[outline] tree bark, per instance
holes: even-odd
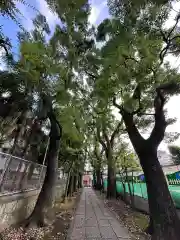
[[[152,218],[153,222],[153,229],[152,240],[178,240],[180,235],[180,222],[176,210],[174,203],[170,194],[166,180],[157,156],[157,149],[160,143],[163,139],[166,127],[166,123],[164,114],[163,109],[163,100],[156,98],[154,103],[155,113],[155,124],[150,137],[146,140],[141,136],[134,122],[132,114],[128,112],[121,108],[121,113],[126,126],[129,137],[138,156],[143,170],[146,181],[148,197],[150,214]],[[162,96],[158,97],[161,98]]]
[[[96,189],[96,174],[94,169],[93,174],[93,188]]]
[[[61,134],[61,128],[59,124],[56,119],[56,118],[54,113],[52,109],[48,114],[48,117],[50,121],[51,125],[50,136],[49,134],[50,140],[49,147],[46,158],[47,158],[47,167],[45,179],[40,193],[37,200],[35,207],[32,213],[25,223],[25,227],[32,226],[37,226],[41,227],[45,225],[49,224],[48,217],[47,215],[52,208],[54,204],[55,198],[56,178],[57,176],[56,172],[58,164],[58,157],[59,149]]]
[[[78,188],[82,188],[82,173],[79,173],[78,182]]]
[[[72,187],[73,179],[72,181],[73,176],[71,174],[70,176],[68,185],[67,196],[71,196],[72,192]]]
[[[73,193],[77,191],[77,177],[78,176],[74,175],[73,188]]]
[[[96,190],[101,190],[102,189],[101,178],[101,172],[99,168],[97,169],[96,170],[96,187],[95,185]]]
[[[102,189],[101,189],[103,193],[104,191],[104,182],[103,177],[103,173],[102,171],[100,175],[101,177],[101,185]]]
[[[144,154],[140,153],[140,162],[145,176],[147,188],[149,205],[150,213],[152,217],[153,221],[153,227],[154,231],[152,237],[153,240],[166,240],[171,239],[175,240],[179,239],[180,233],[180,222],[176,210],[174,203],[170,194],[166,180],[164,174],[157,157],[157,153],[156,149],[153,149],[152,150],[150,145],[144,152]]]
[[[152,235],[154,231],[153,226],[153,220],[151,216],[150,215],[149,223],[146,229],[145,230],[146,233]]]
[[[108,179],[107,194],[107,198],[116,198],[116,174],[114,168],[114,167],[111,161],[113,160],[109,160],[108,163]]]
[[[125,169],[126,179],[126,181],[128,185],[130,198],[131,203],[130,204],[133,209],[134,207],[134,200],[133,195],[131,189],[131,188],[128,177],[127,170],[128,169]]]
[[[127,198],[126,195],[127,197],[126,191],[126,187],[124,181],[122,183],[124,194],[123,195],[123,199],[127,204]]]

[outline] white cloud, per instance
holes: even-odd
[[[167,27],[168,28],[173,26],[175,22],[175,18],[177,14],[178,11],[179,13],[180,7],[180,2],[179,1],[177,2],[172,3],[172,10],[169,16],[169,18],[166,22],[164,27]]]
[[[97,4],[97,1],[92,1],[91,9],[91,13],[89,17],[89,21],[90,25],[92,25],[96,24],[99,17],[103,10],[106,6],[107,5],[107,1],[105,0],[99,4]]]
[[[33,24],[32,21],[30,13],[29,15],[29,11],[28,7],[23,4],[19,2],[18,1],[16,5],[19,10],[20,11],[22,15],[19,16],[21,21],[21,23],[26,30],[29,31],[33,28]]]
[[[16,5],[18,9],[19,9],[22,14],[22,16],[20,15],[19,17],[22,24],[25,29],[29,31],[33,28],[33,23],[32,21],[38,12],[37,10],[37,12],[29,7],[19,2]],[[47,4],[45,0],[35,0],[37,5],[37,8],[41,14],[42,13],[45,16],[50,27],[53,27],[57,22],[58,18],[56,14],[51,11]]]
[[[5,55],[6,54],[4,49],[0,48],[0,69],[1,71],[6,69],[6,65],[4,61],[3,62],[3,58]]]
[[[89,20],[90,24],[93,24],[91,25],[95,24],[96,21],[99,15],[100,11],[96,6],[93,6],[91,10],[91,15],[90,13]]]
[[[39,6],[39,11],[45,16],[50,27],[52,27],[56,25],[58,20],[58,16],[50,10],[50,9],[45,0],[36,0]]]

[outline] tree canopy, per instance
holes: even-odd
[[[172,157],[172,162],[173,160],[174,164],[180,164],[180,147],[175,145],[169,145],[168,147]]]
[[[102,188],[102,174],[104,167],[108,169],[108,182],[107,197],[116,197],[116,174],[119,169],[138,169],[140,164],[145,176],[148,192],[149,206],[154,228],[153,239],[178,239],[179,233],[179,222],[173,202],[171,198],[165,178],[157,156],[157,149],[165,136],[167,126],[173,123],[173,119],[168,119],[167,112],[163,109],[166,103],[174,94],[179,94],[180,76],[178,69],[170,65],[165,59],[170,54],[177,56],[179,52],[179,31],[178,24],[180,17],[178,12],[176,16],[174,26],[168,28],[164,27],[171,10],[171,1],[157,0],[149,1],[141,0],[135,1],[131,0],[125,1],[108,0],[109,17],[96,26],[90,26],[88,20],[92,8],[87,0],[71,1],[45,0],[53,13],[57,15],[60,23],[55,26],[55,30],[50,29],[46,17],[37,11],[37,15],[33,21],[33,28],[29,33],[22,28],[18,34],[19,48],[19,58],[15,58],[11,52],[11,42],[0,30],[0,47],[4,49],[7,59],[7,69],[0,72],[0,139],[1,147],[7,141],[11,141],[11,146],[7,151],[12,154],[26,158],[32,161],[41,163],[46,150],[47,142],[49,145],[46,160],[47,171],[43,186],[34,210],[28,220],[27,226],[32,222],[39,226],[45,224],[44,210],[53,207],[57,165],[61,167],[68,176],[65,196],[72,193],[77,187],[77,180],[81,181],[82,176],[86,162],[90,162],[97,180],[97,190]],[[16,16],[19,12],[14,1],[0,3],[0,14],[8,16],[18,23]],[[179,153],[177,148],[169,147],[176,160]],[[131,142],[135,152],[130,151],[127,145],[127,139]],[[146,140],[142,134],[148,131],[149,135]],[[96,44],[101,43],[101,48]],[[20,1],[26,5],[25,1]],[[119,112],[117,116],[117,108]]]

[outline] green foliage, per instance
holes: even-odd
[[[170,9],[168,4],[161,6],[165,2],[152,2],[155,4],[149,4],[145,1],[109,1],[111,19],[105,19],[98,27],[97,38],[98,42],[107,39],[101,50],[100,57],[101,57],[100,76],[97,77],[94,87],[94,93],[103,104],[111,106],[113,97],[116,96],[121,106],[128,111],[132,113],[139,109],[137,116],[134,117],[141,128],[153,122],[153,118],[149,116],[149,119],[146,114],[151,114],[153,117],[153,103],[157,87],[165,83],[173,82],[180,83],[180,77],[178,71],[167,64],[162,65],[160,58],[160,54],[164,43],[163,38],[160,33],[161,27],[166,20]],[[178,87],[171,92],[169,91],[164,91],[167,100],[172,94],[176,94]],[[138,97],[136,96],[138,88]]]
[[[172,157],[172,162],[173,160],[174,164],[180,164],[180,147],[178,146],[173,145],[169,145],[168,147]]]
[[[71,0],[55,0],[51,1],[46,0],[47,4],[62,23],[56,25],[54,33],[51,32],[45,17],[38,13],[33,22],[35,28],[29,33],[21,31],[18,35],[20,46],[20,59],[9,67],[8,72],[0,72],[0,96],[8,92],[13,99],[13,112],[7,115],[15,119],[22,103],[32,114],[33,118],[37,118],[45,124],[45,128],[50,127],[46,122],[49,105],[45,103],[43,96],[49,97],[57,118],[63,128],[62,143],[59,155],[59,164],[68,171],[70,167],[74,169],[84,166],[84,162],[88,159],[95,169],[98,165],[102,169],[106,162],[105,152],[97,138],[97,129],[99,129],[102,142],[110,140],[119,122],[113,112],[113,97],[116,96],[120,105],[130,113],[136,112],[139,108],[139,113],[134,115],[133,122],[140,128],[147,130],[154,121],[154,101],[157,87],[170,82],[175,83],[180,83],[180,77],[178,71],[167,64],[162,65],[160,54],[164,44],[164,39],[160,33],[162,24],[166,21],[170,10],[170,5],[165,1],[147,1],[143,0],[133,1],[123,1],[109,0],[108,2],[111,18],[104,20],[96,29],[88,27],[88,18],[90,11],[90,6],[87,0],[79,0],[75,2]],[[113,148],[113,161],[122,168],[137,168],[138,166],[135,156],[123,147],[125,127],[122,123],[122,127],[116,135]],[[8,5],[5,1],[0,4],[1,14],[7,15],[14,20],[19,12],[15,6],[15,1],[9,1]],[[167,100],[171,95],[179,93],[175,88],[165,88],[164,93]],[[0,47],[10,49],[10,44],[2,32]],[[179,38],[175,38],[169,48],[177,53]],[[95,44],[94,36],[98,42],[103,42],[102,48],[98,50]],[[9,118],[5,118],[2,127],[9,124]],[[177,28],[173,31],[173,36],[177,36]],[[166,29],[167,34],[172,29]],[[176,136],[171,133],[171,138]]]
[[[117,157],[116,163],[117,171],[121,171],[119,172],[124,173],[126,171],[139,171],[141,169],[140,166],[139,161],[138,163],[137,156],[132,152],[130,152],[125,144],[122,144],[120,148],[119,153]]]

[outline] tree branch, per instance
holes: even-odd
[[[117,125],[113,133],[112,133],[110,141],[111,147],[113,147],[114,143],[114,141],[116,137],[120,131],[120,127],[121,127],[123,123],[123,119],[121,119],[121,120]]]
[[[132,143],[136,151],[138,149],[142,146],[142,141],[144,141],[144,139],[139,132],[134,122],[133,115],[134,114],[130,113],[124,109],[122,109],[121,112],[122,117],[126,127],[127,132]]]
[[[117,98],[113,97],[113,105],[121,111],[122,110],[122,106],[118,104],[117,105],[116,99]]]
[[[173,93],[179,89],[180,87],[178,83],[174,82],[169,82],[171,83],[165,83],[156,88],[156,96],[154,100],[154,106],[155,114],[154,116],[155,120],[155,124],[150,136],[149,140],[150,140],[152,144],[156,144],[158,146],[163,139],[165,134],[165,130],[168,124],[167,123],[165,118],[164,109],[165,99],[164,95],[165,93],[168,94]]]
[[[163,108],[165,103],[165,98],[161,89],[156,89],[156,96],[154,100],[154,104],[155,116],[154,114],[155,123],[154,127],[149,138],[149,142],[150,140],[153,145],[156,145],[157,148],[159,144],[160,144],[164,137],[165,131],[167,125],[166,123],[165,116]]]
[[[130,113],[124,109],[122,105],[117,104],[116,99],[114,96],[113,101],[113,105],[119,109],[122,116],[122,120],[124,121],[126,128],[126,130],[133,145],[136,150],[141,144],[141,140],[142,142],[144,139],[139,132],[134,122],[133,117],[134,114]]]
[[[106,143],[107,148],[108,150],[110,146],[111,148],[110,140],[106,132],[106,130],[104,126],[103,125],[103,130],[102,128],[103,134],[105,139],[107,144]]]
[[[177,17],[176,21],[174,25],[169,33],[167,37],[167,39],[170,38],[171,35],[177,26],[178,23],[180,18],[180,13]]]
[[[167,54],[168,50],[170,47],[173,40],[179,37],[180,37],[179,35],[175,36],[171,38],[171,36],[173,32],[177,26],[178,23],[180,18],[180,13],[177,17],[176,21],[174,25],[170,31],[166,37],[166,35],[162,30],[161,28],[160,31],[160,32],[163,38],[163,40],[166,44],[166,45],[161,51],[159,56],[160,60],[160,66],[163,63],[165,55]]]
[[[86,70],[85,69],[85,73],[91,77],[95,79],[97,79],[97,76],[95,74],[91,73]]]
[[[105,143],[102,139],[100,134],[100,130],[98,126],[97,128],[97,136],[98,140],[102,146],[105,151],[107,151],[107,147]]]

